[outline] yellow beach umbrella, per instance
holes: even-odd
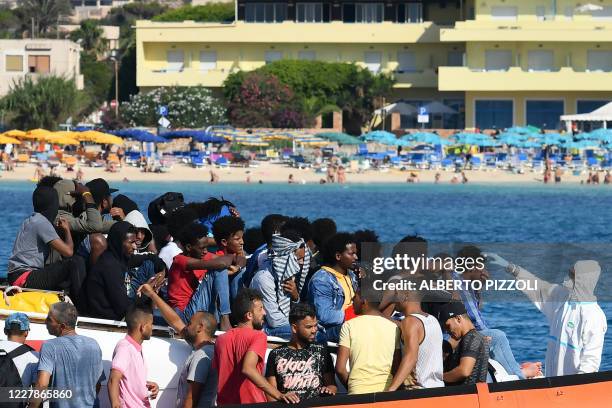
[[[53,144],[62,145],[79,145],[79,141],[76,140],[72,138],[60,135],[55,135],[51,134],[47,136],[46,136],[44,140],[45,142]]]
[[[124,142],[122,138],[109,134],[93,130],[89,130],[91,131],[80,132],[75,135],[78,140],[83,141],[87,141],[100,144],[109,144],[122,145]]]
[[[26,134],[26,138],[28,138],[34,140],[42,140],[51,133],[50,131],[45,129],[37,128],[38,129],[29,130]]]
[[[26,134],[26,132],[21,130],[14,129],[3,133],[4,136],[13,137],[13,138],[24,137]]]
[[[18,140],[9,136],[7,136],[4,134],[0,134],[0,144],[18,144],[22,143]]]

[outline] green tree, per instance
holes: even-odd
[[[176,9],[170,10],[157,16],[153,17],[153,21],[172,22],[179,21],[192,20],[200,22],[224,22],[233,21],[235,16],[234,2],[229,3],[211,3],[204,5],[193,6],[187,5]]]
[[[43,36],[47,34],[51,28],[57,25],[60,16],[67,16],[72,14],[71,6],[69,0],[21,0],[19,3],[19,13],[22,25],[31,32],[32,20],[34,24],[34,36]]]
[[[0,10],[0,38],[10,39],[11,38],[15,38],[17,33],[21,26],[19,18],[13,11],[3,6]]]
[[[73,80],[54,76],[44,76],[35,81],[28,76],[14,84],[13,89],[0,102],[0,107],[5,114],[10,124],[18,129],[29,129],[38,128],[55,129],[59,123],[63,122],[70,116],[78,116],[80,112],[80,107],[84,100],[84,95],[78,91]]]
[[[319,61],[282,60],[269,64],[250,72],[238,72],[229,75],[224,84],[225,97],[229,101],[235,100],[241,89],[242,83],[252,75],[263,75],[276,78],[291,89],[307,115],[311,118],[323,113],[342,110],[344,119],[343,123],[348,133],[361,134],[361,128],[369,122],[376,107],[375,101],[389,93],[394,82],[390,76],[382,74],[376,75],[367,70],[354,64],[342,63],[331,63]]]
[[[80,28],[70,33],[70,39],[75,42],[81,40],[81,46],[86,53],[89,53],[97,57],[101,56],[108,49],[108,45],[103,35],[104,35],[103,29],[99,26],[97,21],[93,20],[85,20],[80,23]]]
[[[89,103],[85,108],[85,113],[90,113],[99,108],[109,97],[114,74],[111,64],[107,61],[98,61],[94,55],[86,53],[81,53],[81,72],[84,77],[84,85],[85,92],[88,96]]]

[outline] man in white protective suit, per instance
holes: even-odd
[[[523,292],[546,317],[550,328],[545,361],[545,373],[546,377],[597,372],[600,366],[605,334],[607,330],[607,320],[603,311],[597,303],[597,299],[594,293],[601,271],[599,263],[593,260],[584,260],[576,262],[570,269],[568,278],[561,284],[552,284],[537,277],[520,266],[510,263],[496,254],[488,253],[487,261],[501,266],[518,280],[537,281],[537,290],[523,290]]]

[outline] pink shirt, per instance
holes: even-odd
[[[149,408],[148,391],[146,385],[147,372],[142,353],[142,346],[127,334],[126,337],[118,342],[114,350],[111,368],[120,371],[123,375],[119,385],[119,394],[122,408]]]

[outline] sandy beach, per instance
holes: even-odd
[[[143,173],[140,168],[129,166],[124,166],[116,173],[107,172],[103,168],[81,167],[85,180],[101,177],[111,181],[150,181],[155,182],[192,181],[210,182],[210,168],[219,176],[219,183],[247,183],[247,178],[252,183],[258,183],[261,179],[262,183],[287,183],[290,174],[293,174],[294,180],[298,183],[316,183],[325,178],[325,174],[316,172],[312,169],[299,169],[288,167],[283,165],[263,162],[257,167],[246,168],[236,167],[221,168],[208,166],[201,168],[193,168],[183,164],[176,164],[166,173]],[[449,184],[454,175],[461,176],[453,171],[419,170],[406,170],[391,169],[387,170],[370,170],[359,173],[346,172],[347,183],[405,183],[411,172],[418,174],[419,183],[434,183],[436,172],[441,173],[440,184]],[[513,183],[532,184],[542,183],[543,174],[526,169],[525,174],[514,174],[505,170],[497,169],[495,170],[469,170],[465,172],[470,183],[501,184]],[[33,163],[17,166],[12,172],[0,171],[0,180],[23,181],[28,181],[33,179],[36,167]],[[567,170],[561,179],[563,184],[571,183],[576,184],[587,178],[587,173],[580,176],[574,176]],[[66,178],[74,178],[77,172],[67,172],[61,167],[59,175]],[[603,173],[599,178],[603,183]]]

